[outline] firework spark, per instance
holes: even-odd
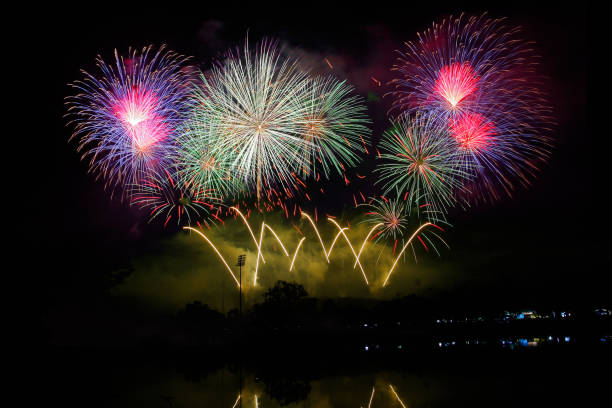
[[[89,158],[90,170],[106,181],[106,185],[126,187],[138,183],[141,178],[172,166],[172,151],[177,129],[184,120],[185,105],[192,88],[192,77],[190,69],[186,66],[187,58],[166,50],[163,46],[157,50],[150,46],[138,51],[130,49],[127,58],[123,58],[116,50],[114,64],[107,64],[99,55],[96,62],[100,72],[99,76],[83,71],[84,79],[70,85],[78,91],[76,95],[67,98],[68,114],[74,127],[73,139],[79,139],[78,150],[83,153],[82,158]]]
[[[365,114],[366,109],[361,98],[353,94],[353,88],[344,81],[339,81],[332,77],[310,80],[303,103],[306,107],[302,121],[302,134],[306,139],[304,157],[309,166],[303,169],[303,173],[315,177],[321,172],[328,178],[332,169],[339,173],[344,175],[344,166],[353,167],[360,161],[359,153],[364,152],[369,138],[370,131],[365,124],[370,123]]]
[[[208,191],[201,188],[197,189],[184,188],[175,181],[171,173],[164,169],[162,174],[155,173],[142,179],[139,184],[131,186],[131,204],[144,208],[150,209],[149,215],[150,221],[160,216],[164,218],[164,226],[166,226],[174,216],[178,226],[185,217],[189,225],[195,220],[201,220],[208,226],[208,222],[204,215],[210,215],[209,219],[215,218],[220,219],[213,211],[218,200]]]
[[[431,116],[418,115],[411,119],[403,115],[390,130],[386,131],[380,143],[380,147],[383,152],[380,157],[382,163],[374,170],[380,174],[378,182],[384,184],[384,195],[391,192],[411,197],[415,205],[420,206],[426,205],[431,210],[426,214],[444,214],[449,207],[455,206],[457,190],[461,189],[469,175],[461,168],[462,160],[455,141],[449,136],[447,131],[436,123]]]
[[[298,152],[309,146],[301,132],[306,107],[302,102],[307,92],[308,76],[298,69],[296,61],[283,58],[274,43],[262,43],[254,52],[248,48],[248,41],[243,52],[230,53],[220,65],[214,67],[208,75],[201,74],[201,84],[194,93],[188,128],[194,130],[211,150],[210,155],[217,158],[224,157],[241,182],[250,190],[255,189],[258,199],[264,195],[263,189],[278,187],[281,191],[294,189],[292,173],[296,173],[309,165]]]
[[[419,34],[419,41],[406,43],[407,50],[402,53],[394,69],[399,75],[393,82],[395,99],[393,109],[401,115],[427,114],[433,117],[440,126],[447,129],[458,144],[461,166],[473,176],[460,195],[469,202],[498,200],[504,195],[511,196],[516,182],[526,187],[535,176],[539,167],[550,156],[550,139],[548,135],[552,121],[550,105],[540,89],[542,81],[536,70],[540,58],[535,54],[533,44],[521,38],[521,30],[507,26],[505,19],[491,19],[485,15],[468,17],[462,14],[458,17],[450,17]]]
[[[238,178],[232,176],[231,164],[229,161],[231,157],[218,151],[211,143],[212,139],[205,137],[206,133],[195,126],[202,126],[202,124],[192,121],[188,121],[182,126],[176,145],[175,159],[178,177],[181,184],[197,189],[206,188],[224,200],[234,197],[241,187]]]

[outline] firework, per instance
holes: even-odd
[[[404,199],[410,198],[418,208],[425,208],[425,213],[428,217],[445,213],[448,208],[455,205],[457,190],[461,189],[469,174],[461,167],[462,161],[456,142],[430,115],[418,115],[411,119],[403,115],[384,134],[379,146],[382,152],[379,157],[382,163],[374,170],[380,174],[378,182],[384,185],[383,195],[396,192],[402,195]],[[401,229],[399,225],[393,231]]]
[[[306,217],[315,231],[318,238],[324,254],[326,259],[328,263],[330,262],[329,257],[324,244],[321,236],[317,228],[315,223],[309,215],[304,212],[300,212],[302,217]]]
[[[369,209],[365,214],[368,216],[367,223],[379,226],[378,231],[372,238],[378,240],[382,238],[388,238],[392,240],[396,240],[402,237],[409,223],[410,213],[410,201],[404,201],[398,198],[389,199],[382,197],[380,199],[376,198],[371,199],[368,203],[360,205],[365,206]]]
[[[278,187],[281,191],[294,189],[293,175],[309,165],[297,152],[307,149],[307,143],[301,132],[306,107],[303,103],[307,90],[308,76],[297,68],[296,61],[282,58],[274,43],[262,43],[255,52],[250,51],[247,43],[242,53],[229,54],[223,63],[213,68],[210,73],[201,76],[201,84],[195,92],[188,127],[198,132],[205,145],[211,149],[208,155],[221,158],[230,165],[232,171],[250,192],[255,189],[258,199],[264,194],[263,190]]]
[[[225,201],[235,196],[241,187],[238,178],[232,176],[230,159],[232,155],[228,155],[211,145],[212,139],[207,137],[207,132],[202,129],[206,124],[195,121],[188,121],[182,127],[177,142],[175,163],[177,163],[176,170],[180,184],[196,189],[206,188]]]
[[[301,246],[303,242],[306,238],[304,237],[302,237],[298,243],[294,252],[290,266],[289,271],[291,272],[292,271],[295,260],[295,259]]]
[[[372,390],[368,405],[368,408],[371,408],[372,403],[375,392],[375,387],[373,387]]]
[[[538,131],[526,122],[515,123],[507,112],[491,110],[484,113],[467,112],[456,115],[448,120],[449,135],[458,143],[459,166],[472,176],[466,181],[464,188],[458,192],[462,201],[472,202],[500,200],[503,195],[511,196],[517,182],[526,188],[535,177],[540,165],[549,156],[548,138],[538,136]]]
[[[446,128],[457,143],[462,167],[475,176],[464,189],[470,194],[460,194],[469,201],[501,199],[501,192],[511,195],[515,182],[527,186],[539,167],[549,156],[550,140],[547,134],[551,124],[550,108],[540,89],[541,81],[536,72],[539,57],[534,53],[532,44],[522,39],[518,28],[508,27],[503,19],[491,19],[484,15],[473,17],[460,16],[446,19],[420,34],[418,41],[406,43],[407,50],[402,53],[394,69],[400,76],[393,81],[395,88],[394,110],[402,114],[412,115],[418,112],[433,116],[440,126]]]
[[[353,266],[354,269],[356,267],[362,252],[368,240],[374,231],[378,229],[379,227],[383,226],[383,223],[379,223],[377,224],[376,224],[371,228],[366,236],[363,241],[359,251],[357,254],[355,262]]]
[[[411,204],[412,200],[408,199],[404,200],[400,197],[396,195],[392,197],[373,198],[367,203],[361,205],[367,208],[366,217],[363,222],[373,225],[361,248],[365,245],[366,241],[375,230],[377,231],[372,237],[373,241],[378,242],[382,241],[388,243],[393,243],[393,254],[395,255],[399,242],[403,248],[405,245],[405,235],[410,228],[414,228],[422,221],[421,218],[426,218],[431,222],[435,222],[438,224],[447,224],[442,218],[436,218],[435,212],[427,211],[428,206],[420,209],[416,206]],[[423,230],[417,238],[427,252],[431,248],[439,256],[441,256],[436,246],[435,242],[440,240],[448,249],[448,245],[438,233],[430,230]],[[410,238],[409,243],[416,261],[416,251]]]
[[[406,408],[406,406],[400,398],[399,396],[392,385],[390,383],[389,386],[393,394],[402,407],[402,408]]]
[[[188,224],[192,224],[194,220],[200,220],[208,226],[208,219],[215,218],[220,221],[218,214],[220,207],[215,210],[215,203],[219,206],[217,198],[209,191],[202,188],[185,188],[177,182],[169,171],[164,169],[161,174],[154,173],[140,179],[140,183],[130,187],[131,193],[131,204],[138,206],[142,209],[147,208],[149,212],[150,221],[158,217],[164,218],[164,228],[174,216],[176,223],[180,226],[181,220],[186,219]],[[205,218],[205,214],[210,216]]]
[[[227,262],[219,251],[211,240],[204,234],[199,230],[192,227],[183,227],[183,229],[195,232],[200,236],[211,246],[222,262],[225,266],[228,271],[235,282],[238,288],[242,287],[241,286],[240,282],[232,271],[230,267]]]
[[[107,64],[99,55],[96,62],[100,72],[99,76],[83,71],[84,79],[70,84],[78,91],[76,95],[67,98],[68,114],[74,127],[73,138],[78,139],[78,150],[83,153],[83,158],[89,158],[90,170],[106,181],[107,185],[120,185],[124,187],[138,183],[140,178],[171,166],[171,152],[177,129],[184,119],[185,105],[191,90],[192,76],[186,62],[187,58],[166,50],[163,46],[157,50],[150,46],[143,48],[140,52],[130,49],[127,58],[121,57],[116,50],[113,64]]]
[[[328,216],[328,221],[332,223],[338,228],[339,232],[340,235],[341,233],[344,237],[351,250],[362,273],[362,275],[365,281],[366,285],[370,285],[366,275],[364,270],[360,262],[359,263],[359,258],[357,254],[348,237],[344,231],[349,229],[347,228],[343,228],[333,219],[329,217]],[[332,247],[329,251],[328,252],[328,256],[329,254],[330,256]]]
[[[387,283],[393,272],[397,263],[408,246],[412,244],[412,240],[416,237],[418,237],[419,232],[425,228],[434,224],[427,222],[418,227],[408,239],[395,259],[383,283],[383,286],[387,286]],[[422,244],[425,245],[422,240],[421,241]]]
[[[305,161],[310,165],[302,170],[304,174],[316,177],[321,173],[328,178],[332,170],[344,175],[344,167],[343,163],[350,167],[355,166],[360,160],[359,152],[364,152],[369,139],[370,131],[366,124],[370,122],[365,114],[366,109],[360,97],[352,95],[353,87],[348,85],[345,81],[339,81],[331,77],[313,79],[309,84],[303,104],[305,105],[304,117],[301,121],[301,133],[306,140],[304,153]]]
[[[284,255],[288,260],[288,272],[293,271],[295,266],[298,254],[307,238],[303,236],[297,241],[292,256],[287,249],[287,245],[280,238],[270,225],[262,221],[259,229],[258,238],[254,233],[245,216],[237,208],[232,208],[242,219],[254,243],[257,252],[253,278],[253,287],[257,286],[260,262],[265,263],[263,252],[265,233],[266,229],[270,231],[281,248]],[[315,232],[322,248],[325,259],[330,263],[330,258],[338,240],[342,237],[347,244],[355,260],[353,268],[359,267],[366,285],[371,286],[366,273],[359,259],[367,242],[375,231],[383,226],[382,222],[373,226],[368,233],[363,241],[358,253],[348,238],[350,227],[343,227],[331,217],[327,217],[328,221],[336,227],[337,231],[327,249],[324,243],[316,224],[308,214],[302,213],[303,217],[307,218]],[[448,247],[446,243],[432,228],[444,231],[441,227],[430,222],[426,222],[416,227],[399,252],[393,264],[387,274],[382,286],[386,286],[399,260],[407,248],[412,245],[413,241],[418,240],[428,252],[431,247],[439,255],[434,243],[434,239],[438,239]],[[236,279],[224,258],[211,240],[198,229],[184,226],[184,229],[197,232],[211,246],[230,273]]]

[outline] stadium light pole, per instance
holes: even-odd
[[[246,256],[245,254],[242,254],[238,256],[237,266],[239,267],[239,298],[240,296],[239,303],[239,312],[241,319],[242,317],[242,276],[241,272],[242,268],[245,264]]]
[[[242,272],[241,274],[242,268],[245,264],[246,257],[245,253],[238,256],[237,265],[239,268],[239,310],[240,320],[242,324]],[[239,382],[240,382],[239,386],[240,390],[240,407],[242,407],[242,385],[243,387],[242,380],[242,363],[240,366],[240,377]]]

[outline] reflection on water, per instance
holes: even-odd
[[[364,375],[335,377],[311,381],[298,387],[289,380],[284,380],[282,384],[265,382],[260,378],[249,376],[245,377],[242,392],[239,392],[239,377],[226,371],[209,376],[201,382],[182,381],[174,376],[138,390],[127,390],[117,395],[107,404],[114,407],[133,406],[210,407],[236,408],[241,407],[263,408],[288,406],[295,407],[366,407],[370,408],[387,407],[408,407],[429,405],[451,400],[452,390],[461,384],[465,386],[466,382],[459,379],[438,379],[426,376],[407,376],[396,373],[384,373],[373,376]],[[451,385],[456,381],[460,381],[455,385]]]
[[[296,377],[295,372],[283,377],[282,369],[272,375],[268,372],[242,372],[238,369],[223,368],[215,372],[200,376],[168,369],[141,369],[121,370],[111,387],[112,395],[105,400],[104,407],[184,407],[261,408],[284,407],[300,408],[313,407],[320,408],[343,407],[377,408],[386,407],[406,408],[411,407],[462,406],[478,407],[503,406],[531,406],[536,399],[546,397],[549,401],[565,399],[568,389],[558,386],[573,381],[572,376],[558,366],[520,363],[519,367],[501,363],[471,365],[469,361],[451,362],[446,366],[412,368],[407,360],[406,371],[347,372],[338,372],[318,378]],[[555,394],[549,395],[554,388]]]
[[[378,402],[385,399],[388,405],[381,405],[383,406],[389,406],[393,405],[393,402],[397,402],[402,408],[407,408],[406,404],[402,400],[395,389],[392,384],[388,384],[388,390],[383,388],[382,392],[379,392],[377,396],[381,396],[381,398],[377,398]],[[374,397],[376,393],[376,386],[373,386],[367,405],[368,408],[373,408]],[[239,407],[242,402],[245,401],[245,406],[247,403],[243,397],[239,394],[233,404],[231,408],[235,408]],[[259,399],[256,393],[251,397],[253,407],[259,408]],[[317,407],[322,405],[316,404]],[[360,406],[363,408],[364,404]],[[392,395],[392,398],[389,396]]]
[[[251,348],[227,354],[183,350],[179,353],[154,349],[144,352],[108,351],[104,353],[76,352],[58,353],[46,364],[51,371],[44,376],[55,400],[75,399],[80,406],[127,407],[167,407],[272,408],[276,407],[307,408],[353,407],[358,408],[473,407],[564,406],[576,391],[590,396],[609,389],[610,374],[602,376],[598,373],[609,368],[611,352],[608,341],[582,346],[580,336],[546,335],[540,337],[512,336],[481,338],[469,337],[439,338],[429,347],[419,348],[406,344],[399,350],[394,342],[370,343],[369,351],[310,349],[300,344],[292,344],[285,348]],[[582,390],[576,384],[585,384],[590,388]]]
[[[560,345],[573,345],[573,340],[571,336],[550,336],[538,337],[521,337],[515,336],[507,337],[503,337],[493,340],[493,346],[498,346],[504,349],[508,349],[512,350],[516,347],[521,348],[535,348],[543,346]],[[438,347],[442,349],[447,348],[454,348],[460,346],[473,347],[487,347],[491,341],[487,339],[470,338],[459,340],[452,338],[446,338],[438,340],[437,343]],[[397,349],[402,349],[401,344]],[[370,348],[366,346],[366,351]]]

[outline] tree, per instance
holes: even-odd
[[[192,303],[187,304],[183,310],[179,311],[178,318],[185,328],[197,336],[201,337],[205,336],[209,338],[218,334],[223,325],[224,318],[223,314],[218,311],[209,308],[208,304],[203,304],[199,301],[195,301]]]
[[[303,285],[293,282],[289,282],[278,280],[274,286],[266,291],[264,295],[264,305],[275,306],[291,306],[297,304],[302,300],[308,296],[308,295]]]
[[[255,318],[259,323],[276,329],[280,329],[298,326],[302,324],[304,312],[305,301],[308,294],[302,285],[293,282],[277,281],[275,285],[264,293],[264,303],[255,306]]]

